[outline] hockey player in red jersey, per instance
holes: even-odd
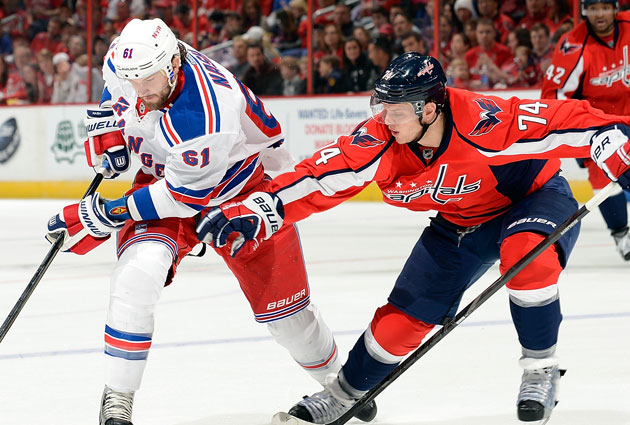
[[[503,273],[578,209],[566,180],[559,175],[560,158],[588,156],[592,150],[595,161],[624,186],[630,185],[629,119],[606,115],[583,101],[503,99],[445,87],[445,76],[437,59],[407,52],[394,60],[376,83],[371,102],[373,116],[296,166],[294,171],[275,177],[268,192],[251,194],[244,202],[212,208],[196,228],[200,238],[217,246],[231,246],[234,252],[258,250],[275,231],[317,212],[329,209],[360,192],[370,181],[379,184],[385,203],[417,211],[438,211],[412,251],[385,305],[377,309],[370,325],[356,343],[340,373],[328,377],[326,389],[299,402],[288,412],[302,421],[325,424],[339,417],[360,397],[382,380],[406,355],[416,348],[433,328],[454,316],[463,292],[498,260]],[[561,315],[557,282],[580,232],[576,225],[507,284],[511,314],[522,349],[520,364],[524,370],[517,400],[517,416],[522,422],[547,419],[554,408],[560,375],[559,361],[555,354]]]
[[[129,154],[137,155],[141,165],[130,190],[121,199],[105,200],[97,193],[65,208],[49,221],[49,238],[53,242],[61,232],[65,238],[63,250],[84,254],[117,232],[117,262],[111,277],[110,300],[105,327],[105,354],[106,376],[99,417],[99,425],[131,425],[133,400],[141,382],[153,338],[155,309],[164,286],[171,283],[179,263],[199,242],[195,231],[196,217],[204,208],[245,197],[249,191],[264,190],[271,180],[265,174],[267,170],[292,164],[288,153],[282,149],[283,134],[279,123],[256,96],[227,70],[177,39],[162,20],[133,20],[127,24],[106,55],[103,73],[106,83],[100,108],[88,111],[88,158],[91,165],[103,167],[106,177],[113,177],[129,169]],[[233,258],[225,247],[216,249],[236,278],[251,307],[257,322],[266,324],[272,336],[308,374],[322,384],[329,371],[339,371],[341,364],[333,335],[310,300],[310,292],[297,229],[285,225],[265,247],[241,258]],[[367,421],[376,414],[373,406],[358,415]]]
[[[630,116],[630,56],[628,50],[630,46],[630,12],[617,12],[619,2],[608,0],[581,0],[582,14],[587,18],[563,37],[558,44],[543,81],[541,98],[554,99],[585,99],[595,107],[609,114]],[[623,192],[606,199],[599,207],[603,217],[617,246],[617,250],[625,260],[630,260],[630,233],[628,229],[628,214],[625,194]],[[608,183],[608,179],[598,166],[590,159],[578,160],[581,166],[587,168],[589,180],[594,190],[599,190]]]

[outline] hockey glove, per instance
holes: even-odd
[[[213,208],[202,218],[197,227],[197,234],[200,241],[210,244],[217,248],[229,247],[232,258],[241,250],[246,253],[254,252],[259,246],[261,242],[269,238],[282,227],[284,214],[282,201],[276,195],[263,192],[255,192],[242,202],[227,204]]]
[[[48,223],[48,233],[45,238],[52,244],[61,232],[64,238],[63,251],[69,251],[81,255],[85,254],[108,239],[111,233],[120,229],[124,224],[124,220],[127,216],[126,209],[123,205],[126,198],[105,203],[100,199],[100,194],[96,193],[88,196],[78,203],[67,206],[58,214],[52,217]],[[107,215],[103,209],[106,204],[109,211]]]
[[[630,133],[630,127],[616,125],[604,128],[596,132],[591,139],[591,156],[593,160],[605,173],[611,181],[616,181],[625,189],[630,189],[630,142],[627,134]]]
[[[96,170],[102,168],[102,173],[104,177],[110,179],[116,177],[129,169],[130,165],[129,151],[122,135],[118,128],[116,118],[112,109],[107,107],[97,109],[87,109],[87,116],[84,121],[86,126],[88,138],[84,143],[86,153],[87,163]]]

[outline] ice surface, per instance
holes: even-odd
[[[264,325],[256,324],[235,279],[212,251],[203,258],[185,258],[173,284],[165,290],[158,308],[154,342],[141,390],[137,393],[134,411],[135,425],[267,425],[276,411],[286,410],[303,396],[319,389],[269,337]],[[116,260],[112,241],[85,256],[60,253],[0,346],[0,425],[96,425],[103,380],[102,342],[110,272]],[[564,317],[558,350],[562,367],[569,370],[561,382],[560,401],[548,425],[630,425],[630,264],[621,260],[598,212],[587,215],[575,252],[559,284]],[[378,397],[379,412],[375,424],[408,425],[516,425],[515,400],[520,382],[519,347],[510,319],[506,291],[501,290]],[[347,203],[306,220],[300,226],[313,299],[334,331],[343,359],[371,318],[375,308],[384,303],[396,277],[429,215],[410,212],[377,203]],[[50,247],[43,237],[47,220],[69,201],[48,200],[1,200],[0,205],[0,268],[0,320],[5,319]],[[499,275],[496,266],[469,290],[462,306],[487,287]]]

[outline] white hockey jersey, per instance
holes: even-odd
[[[168,105],[159,110],[146,112],[142,103],[128,81],[116,77],[112,62],[114,41],[105,59],[103,70],[105,88],[101,102],[110,101],[118,120],[118,125],[131,152],[139,157],[143,172],[155,176],[159,181],[133,193],[126,202],[130,213],[135,220],[146,220],[170,217],[190,217],[206,207],[218,205],[239,193],[263,161],[269,171],[278,171],[291,165],[291,157],[281,145],[284,140],[280,124],[255,95],[225,68],[185,44],[188,53],[179,73],[175,94],[179,92]]]

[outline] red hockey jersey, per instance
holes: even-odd
[[[623,115],[630,115],[630,47],[630,12],[618,12],[611,46],[591,32],[585,20],[569,32],[558,42],[551,64],[548,68],[543,82],[541,97],[563,99],[571,98],[588,100],[593,106],[610,114]]]
[[[295,171],[278,176],[273,180],[270,191],[276,193],[284,203],[286,224],[298,221],[313,213],[331,208],[358,193],[370,182],[376,182],[382,191],[384,201],[393,205],[417,211],[437,210],[448,220],[460,226],[472,226],[489,220],[504,212],[515,202],[544,185],[559,170],[561,157],[588,157],[590,153],[589,140],[598,128],[615,123],[629,124],[630,119],[605,115],[584,101],[533,100],[505,99],[473,93],[466,90],[447,88],[450,109],[445,110],[445,132],[440,146],[435,150],[423,147],[416,143],[401,145],[396,142],[387,126],[370,119],[360,124],[350,135],[342,136],[296,166]]]

